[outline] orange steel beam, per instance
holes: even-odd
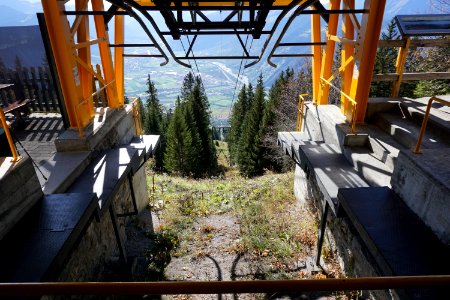
[[[224,6],[231,6],[235,5],[236,1],[223,1],[221,2],[199,2],[195,4],[201,7],[202,6],[219,6],[217,7]],[[273,6],[283,6],[288,5],[293,1],[289,0],[276,0],[273,2]],[[138,3],[143,6],[153,6],[155,5],[152,0],[135,0],[136,3]],[[182,7],[183,6],[189,6],[191,2],[181,2]],[[247,6],[249,5],[249,1],[243,1],[243,5]]]
[[[354,59],[348,64],[347,64],[341,74],[342,78],[341,83],[341,89],[345,94],[350,95],[351,93],[351,89],[353,73],[354,65]],[[354,40],[354,26],[350,15],[343,15],[342,29],[343,37],[350,40]],[[348,59],[354,56],[354,45],[348,44],[343,44],[342,48],[341,57],[341,65],[344,65]],[[349,116],[349,106],[347,100],[348,99],[341,94],[341,111],[345,116]],[[343,0],[347,10],[348,9],[355,9],[355,0]]]
[[[367,290],[377,290],[399,288],[447,288],[450,284],[450,275],[430,275],[426,276],[371,277],[332,279],[275,280],[247,281],[167,282],[65,282],[43,283],[0,283],[0,296],[30,296],[53,295],[95,295],[99,296],[116,295],[142,295],[151,294],[155,295],[192,294],[221,294],[244,293],[265,293],[284,292],[288,293],[297,292],[324,291]]]
[[[89,107],[85,105],[78,106],[79,103],[83,101],[83,94],[76,58],[77,55],[67,19],[63,12],[65,10],[63,2],[55,0],[42,0],[42,4],[46,23],[48,30],[50,41],[55,58],[57,70],[62,92],[66,106],[71,127],[83,128],[90,123],[90,119]]]
[[[361,28],[358,39],[360,45],[358,45],[358,53],[356,53],[356,64],[358,67],[358,72],[355,72],[354,76],[358,75],[358,80],[352,82],[352,92],[351,96],[358,102],[356,117],[356,122],[360,123],[364,122],[367,106],[375,61],[376,54],[381,28],[385,8],[386,0],[365,0],[365,8],[370,10],[368,14],[364,14],[361,24]]]
[[[312,48],[313,59],[312,60],[312,84],[313,92],[312,96],[313,100],[313,103],[317,103],[319,98],[320,84],[320,77],[322,58],[322,49],[320,45],[313,45]],[[316,43],[321,43],[321,34],[320,15],[316,14],[311,14],[311,42]]]
[[[83,100],[93,93],[93,78],[92,74],[82,67],[78,65],[78,71],[82,88]],[[89,29],[89,18],[85,16],[80,22],[77,31],[77,45],[82,44],[90,42]],[[75,48],[79,48],[78,51],[78,58],[82,60],[86,65],[91,65],[91,54],[90,47],[88,46],[80,48],[75,45]],[[75,1],[75,9],[78,11],[82,11],[87,9],[88,0],[84,0],[80,1]],[[87,101],[86,105],[88,106],[89,110],[90,117],[93,117],[94,113],[93,101]]]
[[[323,55],[321,69],[320,77],[329,78],[332,73],[332,66],[334,58],[335,46],[335,41],[328,38],[326,44],[325,50]],[[327,32],[328,35],[336,35],[339,16],[338,14],[332,14],[329,16],[329,20]],[[329,85],[321,85],[318,99],[317,104],[321,105],[324,104],[328,104],[329,89]],[[331,0],[330,3],[329,9],[334,10],[339,9],[340,5],[340,0]]]
[[[13,156],[12,162],[15,162],[19,160],[20,158],[17,152],[12,136],[9,129],[3,109],[0,106],[0,119],[1,125],[0,123],[0,128],[3,127],[11,152],[11,153]]]
[[[116,47],[114,50],[114,59],[115,73],[118,101],[119,107],[124,106],[124,59],[123,57],[124,51],[123,47]],[[115,39],[114,40],[115,44],[124,44],[124,16],[120,15],[116,15],[114,19],[115,21],[114,25],[115,27],[114,31],[115,35]]]
[[[97,14],[94,18],[97,35],[97,38],[100,40],[98,44],[102,65],[104,76],[105,81],[109,83],[115,81],[115,74],[109,44],[108,34],[107,34],[103,16]],[[116,85],[115,83],[108,86],[107,90],[108,102],[108,106],[114,108],[120,108]],[[98,11],[104,11],[103,0],[92,0],[91,2],[93,10]]]

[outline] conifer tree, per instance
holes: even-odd
[[[199,152],[201,153],[200,157],[199,166],[201,172],[204,173],[216,167],[216,159],[212,137],[212,133],[210,123],[210,119],[209,104],[201,82],[201,78],[197,76],[196,81],[187,103],[188,110],[192,115],[194,121],[191,128],[192,132],[198,133],[200,144]]]
[[[239,142],[241,137],[242,131],[242,125],[244,122],[245,117],[248,110],[248,95],[246,85],[244,84],[241,89],[239,93],[238,98],[233,106],[232,111],[230,118],[230,131],[228,135],[228,145],[230,156],[233,162],[237,162],[239,150]]]
[[[144,133],[147,134],[160,135],[160,141],[159,146],[155,154],[155,166],[157,170],[163,170],[163,156],[165,145],[165,133],[163,121],[163,112],[158,98],[157,91],[153,82],[150,77],[150,74],[148,74],[147,83],[147,90],[148,96],[146,106],[146,110],[144,120]]]
[[[265,94],[264,90],[262,74],[260,74],[250,109],[244,121],[239,147],[238,163],[240,172],[244,175],[250,177],[261,175],[263,172],[263,154],[261,134],[262,134],[262,122],[264,110],[264,100]]]
[[[396,69],[395,66],[397,55],[396,48],[387,47],[385,48],[378,48],[373,73],[378,74],[395,73]],[[390,97],[392,89],[392,82],[383,81],[379,82],[372,82],[370,92],[370,97]],[[397,30],[395,21],[393,18],[388,24],[385,32],[381,32],[381,40],[394,40],[399,38],[399,34]]]
[[[184,116],[182,104],[179,97],[173,115],[170,120],[167,131],[167,143],[164,158],[164,163],[165,167],[169,172],[178,173],[182,175],[189,175],[191,172],[192,165],[196,160],[191,156],[197,152],[192,142],[192,135],[186,123]]]
[[[196,82],[194,81],[196,81],[192,72],[189,72],[184,78],[182,87],[181,88],[181,98],[182,102],[184,102],[188,101],[189,97],[192,92]]]

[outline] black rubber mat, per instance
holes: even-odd
[[[339,189],[338,197],[340,204],[376,262],[383,275],[388,276],[431,275],[450,274],[450,249],[440,241],[428,227],[406,205],[389,187],[367,187],[365,188],[347,188]],[[409,296],[415,299],[432,299],[437,296],[434,292],[439,293],[443,291],[408,291]],[[447,299],[450,291],[444,291]],[[445,299],[440,297],[434,299]]]
[[[98,207],[96,195],[92,194],[56,194],[44,196],[22,219],[14,228],[0,243],[0,263],[1,267],[0,278],[1,282],[32,282],[54,280],[72,250],[92,219]]]

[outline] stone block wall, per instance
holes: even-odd
[[[102,281],[105,266],[112,261],[117,261],[119,254],[119,250],[109,212],[105,211],[99,221],[93,218],[87,229],[86,233],[82,237],[79,243],[72,253],[64,268],[56,281]],[[132,202],[129,180],[125,180],[119,188],[112,201],[116,210],[116,214],[131,212],[134,210]],[[133,186],[135,193],[138,207],[140,210],[146,207],[148,200],[146,185],[146,178],[144,166],[134,175],[133,182]],[[120,234],[123,242],[126,242],[125,226],[134,216],[128,217],[117,217]]]

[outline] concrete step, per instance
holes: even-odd
[[[426,225],[405,204],[391,189],[385,187],[360,188],[340,189],[338,195],[342,210],[358,233],[380,271],[380,276],[403,276],[447,274],[450,266],[450,249],[440,241]],[[400,298],[423,299],[443,299],[448,297],[449,289],[443,290],[427,290],[412,289],[398,292]]]
[[[371,186],[386,186],[391,187],[390,182],[393,170],[394,169],[390,167],[374,155],[374,152],[366,147],[343,147],[343,154],[351,164],[353,164],[354,169],[357,170],[364,180]]]
[[[365,187],[369,186],[367,183],[349,163],[342,154],[339,148],[333,145],[322,143],[316,146],[310,145],[300,145],[299,150],[300,159],[305,162],[305,172],[316,180],[319,187],[325,199],[324,200],[328,202],[335,215],[338,215],[340,206],[337,196],[339,188],[360,187]]]
[[[378,113],[374,123],[394,138],[399,144],[408,149],[413,149],[417,142],[420,130],[420,126],[407,117],[403,117],[395,113]],[[422,148],[429,149],[442,148],[446,148],[450,147],[450,141],[443,139],[441,133],[436,133],[435,130],[426,130],[422,143]]]
[[[0,282],[24,282],[57,281],[58,275],[74,248],[92,220],[98,208],[96,194],[62,194],[46,195],[35,204],[12,230],[0,242],[0,264],[2,268],[0,275]]]
[[[57,152],[49,159],[44,162],[39,168],[48,179],[43,184],[43,190],[44,194],[64,193],[78,177],[89,165],[92,159],[92,153],[87,151],[83,152]]]
[[[96,193],[101,213],[103,214],[107,209],[112,200],[112,196],[116,194],[116,191],[123,181],[127,179],[127,175],[132,171],[132,167],[137,165],[139,161],[139,157],[138,150],[130,147],[123,147],[112,149],[96,158],[91,164],[77,179],[69,188],[66,192],[73,193],[91,192]]]

